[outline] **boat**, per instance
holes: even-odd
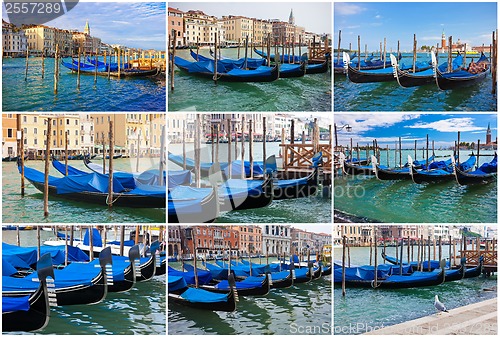
[[[93,172],[84,175],[66,176],[59,179],[49,175],[49,195],[76,201],[93,203],[103,205],[107,205],[112,202],[113,206],[123,207],[156,208],[164,208],[166,203],[166,186],[154,186],[139,184],[133,189],[125,189],[116,178],[113,178],[113,200],[108,200],[108,176]],[[44,192],[44,187],[45,177],[43,173],[34,169],[28,167],[24,167],[24,174],[26,179],[41,192]],[[22,167],[18,166],[20,173]]]
[[[150,256],[146,257],[141,257],[139,266],[140,270],[140,275],[136,275],[136,281],[141,282],[149,280],[155,275],[156,269],[156,256],[155,252],[159,249],[159,242],[154,240],[150,247]]]
[[[363,60],[356,62],[352,61],[356,57],[356,53],[349,57],[352,68],[353,66],[356,70],[358,67],[358,62],[361,62],[359,66],[361,70],[371,70],[384,68],[384,61],[380,59],[373,60],[373,54],[365,59],[367,60]],[[334,62],[334,74],[346,74],[346,70],[345,65],[347,65],[346,60],[342,59],[344,60],[338,62]],[[385,62],[385,67],[391,67],[391,60]],[[399,59],[401,59],[403,55],[399,54]]]
[[[419,170],[418,171],[411,165],[410,175],[414,183],[421,184],[425,182],[428,183],[436,183],[446,181],[454,180],[455,176],[453,173],[453,166],[448,166],[441,169]],[[476,158],[472,153],[468,160],[464,162],[459,164],[459,169],[466,172],[470,171],[476,163]],[[412,159],[409,155],[407,160],[411,163]]]
[[[310,282],[313,278],[314,274],[313,276],[312,263],[311,266],[306,267],[302,268],[295,268],[295,273],[294,271],[295,276],[294,280],[294,284],[306,283]]]
[[[259,208],[268,206],[272,201],[274,196],[273,179],[268,174],[264,180],[229,179],[222,183],[218,188],[218,195],[220,202],[220,210],[224,211],[241,210]]]
[[[48,324],[50,317],[50,308],[48,295],[47,276],[55,279],[50,252],[42,255],[38,262],[36,271],[39,280],[37,289],[33,294],[19,297],[12,297],[2,296],[2,332],[25,331],[36,331],[44,329]]]
[[[160,69],[158,68],[144,70],[140,69],[121,69],[120,72],[116,71],[108,71],[109,66],[97,66],[90,64],[80,63],[80,69],[78,69],[78,63],[69,63],[61,60],[62,65],[69,69],[73,72],[79,72],[85,74],[96,74],[100,76],[125,77],[137,77],[154,76],[160,74]]]
[[[341,160],[342,164],[342,172],[348,175],[364,175],[371,176],[375,175],[373,165],[362,165],[355,162],[350,162],[346,160]]]
[[[399,85],[405,88],[419,86],[427,84],[431,84],[435,83],[436,72],[434,66],[437,62],[435,54],[431,53],[433,68],[422,71],[413,73],[408,70],[401,70],[398,65],[396,58],[391,54],[391,63],[397,80]],[[462,64],[462,56],[459,55],[453,60],[452,65],[452,69],[455,70],[460,68]],[[445,72],[447,68],[447,62],[444,62],[438,67],[441,72]]]
[[[358,83],[386,82],[395,80],[394,71],[392,66],[384,68],[368,70],[359,70],[353,67],[350,63],[349,56],[345,52],[343,57],[348,60],[346,65],[347,69],[347,76],[351,82]],[[432,68],[431,62],[417,62],[415,72],[419,72],[427,70]],[[398,67],[402,70],[408,70],[413,68],[409,65],[407,66],[401,65]]]
[[[254,58],[241,58],[237,60],[225,58],[219,59],[217,63],[219,68],[219,64],[226,68],[233,69],[231,68],[248,69],[256,69],[261,66],[266,66],[266,60],[261,58],[256,59]],[[213,63],[213,59],[194,52],[191,48],[190,54],[193,59],[197,61],[212,61]],[[212,55],[212,51],[211,52]]]
[[[234,279],[232,275],[230,277],[230,289],[228,293],[216,293],[198,288],[188,287],[185,279],[181,276],[172,276],[168,275],[168,295],[169,303],[172,302],[187,306],[205,310],[231,312],[236,309],[236,305]]]
[[[173,186],[182,185],[190,185],[192,181],[192,172],[189,170],[169,170],[168,173],[168,185],[169,187]]]
[[[288,78],[301,77],[305,75],[306,71],[306,63],[304,62],[299,63],[301,64],[287,64],[289,63],[280,64],[279,69],[279,77],[282,78]]]
[[[447,72],[442,72],[437,66],[433,66],[436,72],[436,83],[439,89],[443,90],[447,90],[474,85],[484,80],[487,76],[490,65],[488,58],[482,52],[481,56],[476,63],[470,62],[468,69],[464,69]],[[458,55],[456,59],[460,58]]]
[[[301,177],[299,172],[292,172],[278,171],[274,176],[277,180],[274,181],[274,189],[273,191],[275,200],[289,199],[305,197],[308,197],[315,194],[318,189],[318,169],[316,166],[312,172],[308,173],[305,177]]]
[[[373,270],[361,267],[357,267],[345,268],[345,285],[352,287],[379,288],[382,289],[398,289],[434,286],[442,284],[445,280],[445,271],[444,269],[445,263],[444,259],[440,263],[441,269],[431,272],[414,272],[408,275],[390,275],[385,273],[385,271],[381,272],[377,270],[377,281],[375,284],[375,271]],[[334,273],[334,283],[337,284],[342,283],[342,268],[335,268]]]
[[[280,61],[280,63],[284,64],[285,63],[300,63],[303,57],[303,56],[298,55],[294,55],[282,54],[284,55],[279,55]],[[254,47],[254,52],[263,58],[263,59],[267,59],[267,53],[264,52],[259,50]],[[276,55],[272,54],[270,56],[270,60],[271,62],[275,62],[275,56]]]
[[[454,174],[457,182],[460,185],[485,184],[497,180],[497,154],[495,153],[493,160],[490,162],[482,164],[479,168],[473,171],[469,172],[465,172],[463,171],[455,165],[453,166],[454,170]]]
[[[306,68],[306,75],[316,74],[325,73],[327,72],[329,68],[330,55],[331,54],[327,53],[325,59],[326,60],[321,63],[320,63],[315,64],[307,63]]]
[[[190,223],[213,222],[219,213],[218,200],[216,196],[216,191],[212,188],[195,188],[187,186],[176,186],[176,187],[168,189],[168,223]]]
[[[184,165],[184,160],[186,163],[186,169],[191,171],[195,171],[195,161],[190,158],[185,158],[180,155],[176,155],[168,151],[168,160],[172,162],[181,167],[185,166]],[[231,163],[231,170],[232,176],[241,176],[242,167],[241,164],[241,160],[236,160]],[[200,165],[200,175],[203,177],[208,177],[210,169],[214,164],[213,162],[202,162]],[[264,162],[262,161],[253,161],[253,169],[254,175],[260,175],[264,174],[263,168]],[[228,163],[226,162],[218,162],[221,169],[227,176],[229,172]],[[248,179],[250,176],[250,161],[244,161],[244,165],[245,175]],[[277,170],[276,165],[272,166],[266,164],[266,169],[273,170]]]
[[[411,180],[410,167],[407,162],[402,168],[393,168],[389,169],[385,167],[381,166],[377,164],[377,159],[372,155],[373,170],[376,177],[380,180]],[[429,163],[434,160],[435,156],[433,154],[428,160],[416,161],[413,162],[413,166],[417,169],[421,169],[427,167],[427,163]]]
[[[277,65],[273,67],[261,66],[256,69],[252,70],[239,69],[239,68],[228,69],[222,66],[217,68],[217,74],[216,81],[237,82],[271,82],[277,80],[279,76],[279,69]],[[191,62],[176,56],[174,58],[174,64],[183,71],[191,75],[213,79],[214,79],[214,61],[207,61]]]
[[[391,264],[393,264],[399,266],[401,261],[391,256],[387,256],[383,251],[381,254],[383,259]],[[431,271],[440,267],[440,262],[436,260],[430,260],[430,271]],[[418,264],[416,261],[412,261],[409,263],[403,263],[403,265],[410,265],[413,270],[417,270],[418,268]],[[429,270],[428,265],[429,267],[429,260],[426,260],[421,263],[422,265],[422,269],[425,270]],[[445,267],[449,267],[449,262],[446,262],[446,263]]]
[[[481,275],[483,267],[484,260],[484,256],[481,255],[479,259],[479,262],[477,266],[476,267],[468,268],[467,268],[463,277],[464,278],[471,278],[478,277]]]
[[[138,173],[132,173],[123,171],[113,170],[113,176],[116,177],[125,188],[135,188],[137,184],[140,184],[156,186],[166,186],[166,171],[163,171],[163,183],[160,182],[160,174],[158,169],[151,169]],[[84,164],[90,171],[98,173],[109,174],[109,170],[104,168],[101,164],[94,163],[90,159],[86,158],[84,160]],[[183,179],[187,179],[188,177],[183,176]]]
[[[251,280],[246,280],[235,282],[235,288],[240,296],[264,296],[269,293],[270,287],[269,278],[266,273],[264,280],[255,282]],[[228,293],[231,287],[228,280],[223,280],[218,283],[214,285],[201,285],[200,288],[207,290],[211,292],[222,293]]]
[[[107,291],[106,264],[112,265],[111,249],[108,247],[101,252],[99,259],[99,264],[100,268],[96,268],[93,263],[85,263],[73,262],[61,269],[54,270],[55,280],[55,293],[58,305],[94,304],[100,302],[106,297]],[[38,278],[36,271],[22,278],[7,276],[2,276],[2,296],[16,297],[30,295],[36,292],[40,283],[32,280]]]

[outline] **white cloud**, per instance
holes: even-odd
[[[339,129],[342,125],[349,124],[352,128],[352,132],[357,134],[365,132],[371,130],[375,128],[384,127],[389,127],[398,123],[405,121],[419,118],[421,116],[418,114],[403,114],[379,113],[377,114],[357,114],[335,115],[335,122]]]
[[[433,129],[440,132],[456,132],[460,131],[462,132],[483,130],[485,128],[481,127],[475,126],[472,118],[465,117],[463,118],[453,118],[427,123],[417,123],[413,125],[404,126],[407,128]]]
[[[418,40],[427,41],[441,41],[441,36],[426,36],[418,38]]]
[[[353,15],[358,14],[367,9],[362,7],[361,6],[348,3],[335,3],[334,6],[334,10],[336,14],[343,15]]]
[[[380,19],[383,17],[380,15],[376,15],[375,17],[376,19]]]

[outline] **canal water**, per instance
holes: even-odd
[[[20,176],[15,162],[2,162],[2,223],[133,223],[165,223],[166,219],[165,209],[115,207],[110,212],[107,206],[67,200],[49,196],[49,217],[43,218],[43,194],[25,179],[25,197],[20,196]],[[114,159],[114,169],[130,172],[135,172],[136,164],[136,158],[125,159]],[[158,168],[158,158],[140,158],[140,172],[147,169]],[[44,162],[40,160],[26,161],[25,166],[44,172]],[[84,166],[83,161],[73,160],[68,164],[84,171],[90,171]],[[50,165],[50,175],[57,177],[63,176]]]
[[[166,276],[155,276],[149,281],[138,283],[129,291],[121,293],[108,293],[104,301],[94,305],[77,305],[56,307],[51,309],[51,315],[48,326],[36,334],[69,335],[88,335],[105,334],[128,335],[166,335]],[[36,230],[20,231],[22,246],[36,246]],[[16,231],[2,231],[2,242],[16,244]],[[53,239],[55,235],[51,232],[41,231],[41,241]],[[75,232],[75,237],[79,237],[79,232]]]
[[[484,276],[445,283],[438,286],[396,290],[376,289],[365,289],[347,288],[345,298],[342,297],[341,287],[334,286],[334,334],[360,334],[380,327],[392,325],[435,314],[434,299],[436,294],[449,310],[455,308],[497,297],[497,277],[484,278]],[[352,265],[364,265],[369,264],[369,247],[352,247],[350,251]],[[337,247],[334,251],[334,260],[342,260],[342,249]],[[395,257],[395,247],[387,247],[387,255]],[[443,257],[448,258],[448,246],[443,246]],[[406,248],[405,246],[403,258],[406,262]],[[377,263],[383,263],[380,255]],[[418,253],[414,246],[414,257]],[[431,246],[431,257],[434,251]],[[378,249],[379,254],[382,249]]]
[[[28,74],[27,81],[25,81],[25,58],[2,59],[2,111],[99,111],[139,111],[164,112],[166,108],[166,81],[164,76],[123,79],[114,78],[108,79],[102,76],[97,76],[97,86],[94,85],[94,75],[82,74],[80,80],[80,90],[77,89],[77,75],[61,64],[58,90],[58,94],[54,97],[54,58],[45,58],[45,75],[43,80],[41,76],[42,58],[29,58]],[[64,62],[72,62],[69,58]]]
[[[331,71],[321,74],[314,74],[296,78],[285,78],[267,83],[227,83],[220,80],[216,86],[212,80],[189,75],[175,67],[175,76],[174,80],[175,90],[168,93],[168,111],[275,111],[279,112],[302,111],[319,111],[332,112]],[[238,53],[236,48],[230,48],[221,50],[222,57],[237,59]],[[177,50],[175,55],[190,61],[194,61],[188,50]],[[200,54],[209,57],[209,49],[200,49]],[[249,48],[248,57],[259,58],[254,52],[252,57]],[[240,51],[240,58],[244,57],[243,47]],[[299,55],[297,47],[294,55]],[[302,48],[302,53],[306,52],[305,48]]]
[[[444,91],[439,90],[435,83],[411,88],[402,88],[396,81],[376,83],[354,83],[348,80],[344,74],[334,74],[334,111],[346,111],[497,111],[497,96],[491,94],[492,86],[491,74],[487,75],[486,79],[474,86]],[[405,53],[401,62],[408,64],[412,64],[412,54]],[[430,55],[425,53],[419,53],[417,60],[422,61],[430,60]],[[446,61],[447,55],[441,54],[438,65]],[[467,56],[467,65],[472,57]],[[480,57],[476,56],[474,62]]]
[[[272,202],[268,207],[223,213],[216,220],[217,223],[332,223],[332,199],[324,196],[320,192],[319,194],[306,198],[301,198],[285,200],[277,200]],[[266,152],[267,156],[276,155],[278,168],[281,164],[281,160],[278,156],[280,152],[280,147],[278,142],[266,143]],[[212,144],[202,144],[201,151],[201,162],[212,162],[211,151]],[[227,162],[227,158],[228,144],[219,144],[219,160],[222,162]],[[262,161],[262,143],[254,143],[254,160]],[[167,149],[171,152],[178,155],[182,155],[182,144],[169,144]],[[188,143],[186,146],[187,158],[194,158],[194,143]],[[169,161],[168,166],[168,170],[181,170],[181,167]],[[249,159],[248,143],[245,143],[245,160]],[[234,143],[231,148],[233,161],[234,159]],[[238,153],[241,154],[241,143],[238,146]]]
[[[483,185],[459,186],[455,180],[443,183],[429,184],[415,184],[411,180],[397,181],[381,181],[373,176],[346,176],[334,178],[334,209],[344,213],[341,217],[346,221],[352,221],[359,222],[370,221],[392,223],[497,223],[497,181]],[[403,150],[402,158],[404,164],[408,155],[414,156],[413,150]],[[381,152],[381,165],[387,165],[387,152]],[[389,151],[389,160],[390,166],[394,167],[394,151]],[[460,161],[465,161],[468,157],[469,152],[460,152]],[[491,161],[493,157],[480,157],[479,164]],[[451,155],[449,151],[435,151],[437,155]],[[422,152],[418,151],[418,159],[423,159]],[[490,151],[484,151],[480,154],[494,154]],[[445,157],[438,160],[446,160],[450,157]],[[362,151],[361,157],[367,157]]]
[[[183,334],[192,335],[208,334],[229,335],[269,335],[273,334],[284,335],[294,334],[299,335],[313,334],[318,335],[331,335],[332,309],[331,276],[327,276],[305,284],[299,284],[286,289],[271,289],[270,293],[263,297],[244,297],[240,296],[236,311],[231,313],[219,312],[209,312],[181,306],[175,303],[168,303],[168,331],[169,335]],[[180,263],[169,263],[173,268],[180,269]],[[258,264],[259,259],[252,260]]]

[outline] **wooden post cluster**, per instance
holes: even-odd
[[[45,165],[44,192],[44,217],[48,217],[49,213],[48,206],[49,182],[49,172],[50,150],[51,144],[52,122],[52,118],[47,118],[47,127],[46,142],[45,161]]]
[[[110,120],[109,123],[109,168],[108,173],[109,177],[108,192],[108,207],[111,211],[113,204],[113,166],[114,144],[113,122],[113,121]]]

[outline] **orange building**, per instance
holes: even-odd
[[[2,114],[2,158],[7,156],[11,157],[15,157],[17,154],[17,139],[16,135],[17,127],[17,119],[16,114]]]
[[[185,33],[184,22],[184,12],[174,8],[168,6],[168,35],[173,43],[172,31],[174,31],[176,36],[176,46],[184,46],[185,44],[184,31]]]
[[[181,235],[181,240],[185,241],[180,245],[186,248],[184,254],[194,254],[193,240],[196,242],[196,248],[197,256],[206,258],[215,256],[216,255],[226,255],[230,248],[232,256],[237,256],[239,249],[239,231],[230,227],[232,226],[209,226],[201,225],[199,226],[188,227],[184,228],[184,235]],[[191,234],[188,232],[192,229]]]

